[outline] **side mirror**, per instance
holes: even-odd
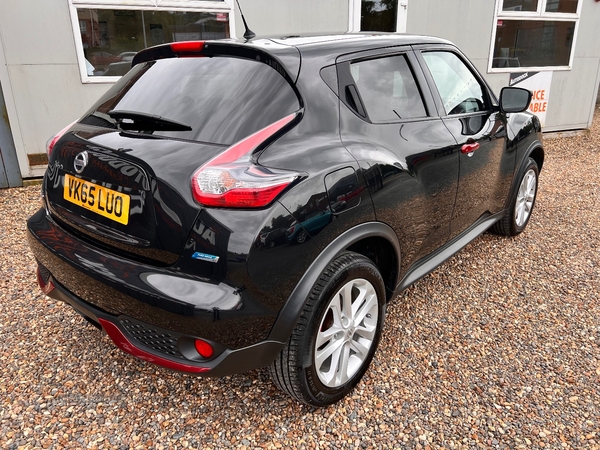
[[[531,91],[525,89],[514,87],[505,87],[501,89],[500,100],[500,108],[503,113],[516,113],[525,111],[528,107],[531,101],[532,97]]]

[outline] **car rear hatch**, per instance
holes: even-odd
[[[49,163],[45,184],[47,206],[52,216],[66,228],[93,244],[141,261],[167,265],[175,263],[184,248],[187,237],[202,206],[194,190],[192,181],[199,169],[233,151],[239,156],[239,143],[251,140],[251,153],[260,150],[295,124],[302,105],[291,78],[279,59],[257,48],[226,44],[196,42],[165,45],[146,50],[136,56],[132,70],[118,81],[83,117],[49,146]],[[284,59],[293,60],[293,49],[286,47]]]

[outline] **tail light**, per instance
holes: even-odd
[[[57,142],[66,132],[70,127],[76,123],[76,121],[74,121],[63,129],[52,138],[47,141],[46,146],[47,156],[49,160],[54,147]]]
[[[201,167],[196,171],[192,178],[192,189],[194,198],[197,202],[206,206],[237,208],[256,208],[268,205],[285,189],[293,182],[300,177],[299,173],[288,171],[268,168],[252,163],[251,158],[253,151],[287,125],[299,114],[295,113],[281,119],[236,143]]]

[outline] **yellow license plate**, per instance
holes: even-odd
[[[130,196],[121,192],[115,191],[93,183],[65,174],[63,195],[65,200],[127,226],[129,214]]]

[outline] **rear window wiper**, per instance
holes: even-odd
[[[190,131],[193,129],[190,126],[174,120],[155,115],[139,112],[123,110],[110,110],[107,114],[116,121],[119,127],[124,130],[141,131]]]

